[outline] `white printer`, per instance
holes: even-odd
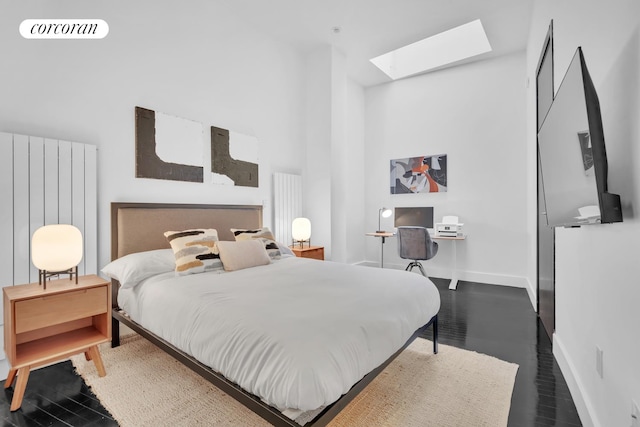
[[[458,223],[458,216],[444,216],[441,223],[435,223],[435,232],[436,236],[447,237],[458,237],[463,235],[463,223]]]

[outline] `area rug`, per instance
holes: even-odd
[[[443,345],[439,345],[439,354],[433,355],[431,341],[416,339],[330,423],[330,427],[376,427],[481,426],[494,427],[507,426],[511,397],[518,365],[478,353]],[[121,346],[113,349],[104,344],[100,349],[107,373],[105,377],[98,377],[93,363],[86,361],[83,355],[73,356],[72,361],[77,371],[108,410],[122,427],[161,426],[199,426],[258,427],[271,425],[143,338],[135,334],[121,339]]]

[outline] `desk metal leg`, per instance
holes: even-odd
[[[384,248],[385,238],[383,235],[381,238],[381,259],[380,268],[383,268],[384,256]]]
[[[449,287],[450,290],[457,290],[458,281],[457,274],[457,261],[456,240],[452,240],[452,264],[453,264],[452,268],[451,281]]]

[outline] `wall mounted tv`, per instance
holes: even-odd
[[[582,50],[579,46],[538,133],[538,145],[547,222],[549,226],[579,226],[588,224],[622,222],[620,196],[608,192],[607,180],[608,176],[608,167],[599,101],[592,81],[586,66]]]

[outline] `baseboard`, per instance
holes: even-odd
[[[0,377],[3,381],[7,378],[9,370],[9,364],[6,358],[1,360],[0,361]]]
[[[560,337],[554,333],[553,336],[553,353],[567,384],[576,407],[579,416],[584,427],[602,427],[602,425],[598,420],[594,409],[588,396],[583,392],[584,388],[571,359],[564,346]]]
[[[538,312],[537,299],[537,295],[536,286],[535,288],[529,279],[530,278],[525,278],[526,282],[526,289],[534,312]]]
[[[535,302],[535,298],[532,299],[532,295],[535,295],[535,291],[531,287],[529,280],[525,277],[499,274],[458,270],[458,279],[464,281],[521,288],[525,288],[530,298]],[[427,274],[432,277],[447,278],[451,278],[451,270],[447,268],[441,268],[432,266],[427,264],[423,264]],[[403,270],[406,268],[406,264],[385,263],[384,268]],[[362,261],[354,264],[375,267],[379,267],[379,262],[366,261]]]

